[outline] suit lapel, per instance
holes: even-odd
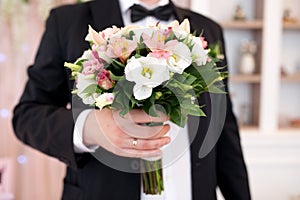
[[[175,13],[174,13],[175,15],[175,19],[179,21],[180,22],[181,22],[186,18],[188,17],[184,14],[185,13],[181,11],[183,10],[181,9],[176,6],[175,5],[171,0],[170,0],[170,4],[173,8]]]
[[[120,9],[119,1],[117,0],[109,0],[109,3],[104,0],[96,0],[90,3],[90,7],[92,18],[92,27],[96,30],[100,31],[108,27],[112,27],[110,26],[115,25],[118,27],[123,27],[124,25],[121,12]]]

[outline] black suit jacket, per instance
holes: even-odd
[[[74,62],[88,46],[84,39],[87,33],[88,23],[98,31],[113,25],[123,26],[118,0],[97,0],[91,2],[75,5],[68,5],[52,10],[46,24],[46,30],[44,34],[34,64],[28,68],[29,79],[20,101],[14,111],[13,123],[16,135],[20,140],[36,149],[59,159],[67,164],[67,173],[64,182],[64,188],[62,199],[91,200],[101,199],[106,200],[136,200],[140,198],[140,177],[138,173],[126,173],[113,169],[98,161],[90,154],[75,154],[73,148],[73,139],[74,118],[71,110],[66,109],[66,105],[72,101],[71,90],[73,86],[73,82],[69,80],[71,74],[64,66],[65,61]],[[192,185],[192,192],[193,200],[216,200],[215,190],[218,185],[227,200],[246,200],[250,199],[247,173],[243,158],[237,124],[233,114],[230,98],[226,94],[226,116],[224,125],[211,115],[212,105],[214,101],[212,96],[205,94],[199,99],[200,103],[206,105],[205,110],[208,116],[204,118],[189,118],[189,124],[190,132],[196,133],[190,137],[194,138],[191,147]],[[204,31],[204,37],[211,43],[221,41],[224,45],[222,31],[219,25],[207,18],[191,11],[179,8],[173,5],[175,10],[175,16],[180,22],[185,18],[189,19],[193,30]],[[199,158],[199,151],[207,133],[211,135],[216,134],[210,128],[210,122],[221,129],[222,133],[215,147],[203,158]],[[128,159],[128,167],[132,163],[134,159]],[[115,159],[127,159],[115,156]],[[227,64],[225,60],[221,65]]]

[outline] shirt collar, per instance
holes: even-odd
[[[153,9],[159,6],[163,6],[168,4],[169,2],[169,0],[160,0],[157,5],[153,6],[150,7],[144,4],[138,0],[119,0],[121,10],[122,14],[126,13],[131,6],[135,4],[139,4],[147,8],[148,9]]]

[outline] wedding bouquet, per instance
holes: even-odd
[[[197,99],[203,92],[224,93],[222,80],[227,76],[227,72],[221,72],[215,63],[219,61],[218,54],[218,45],[210,49],[204,38],[190,33],[190,25],[188,20],[184,20],[180,25],[177,20],[167,25],[158,24],[147,26],[128,26],[121,28],[113,26],[98,33],[90,27],[86,39],[90,44],[91,48],[85,51],[82,56],[73,63],[65,63],[66,67],[71,69],[73,78],[75,79],[76,87],[73,93],[78,95],[84,103],[102,109],[106,107],[120,111],[121,117],[132,109],[137,108],[143,109],[148,115],[157,116],[158,109],[163,111],[171,121],[181,127],[186,124],[188,115],[199,116],[205,116],[201,106],[196,103]],[[160,194],[163,190],[161,160],[154,161],[154,170],[147,171],[149,163],[145,162],[142,166],[146,167],[146,172],[142,173],[144,192],[149,194]]]

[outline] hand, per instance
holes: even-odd
[[[113,111],[106,108],[102,110],[93,110],[88,116],[86,120],[83,132],[83,143],[88,146],[91,145],[98,145],[107,150],[119,156],[130,157],[143,158],[156,157],[161,155],[161,150],[159,149],[170,142],[170,138],[164,135],[170,130],[169,125],[155,126],[151,127],[147,126],[139,125],[138,124],[153,122],[164,122],[168,120],[168,118],[160,112],[160,117],[152,117],[146,114],[143,110],[137,109],[131,110],[124,118],[120,117],[119,112]]]

